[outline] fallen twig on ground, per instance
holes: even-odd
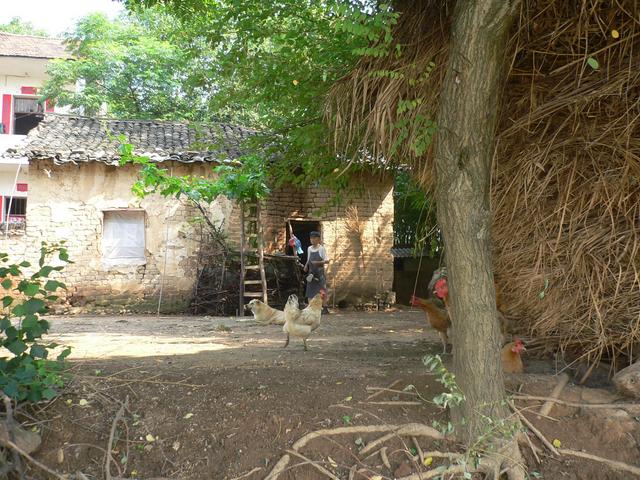
[[[391,469],[391,465],[386,452],[387,452],[387,448],[385,445],[380,451],[380,456],[383,463],[386,468]]]
[[[537,448],[532,442],[528,435],[527,436],[526,432],[522,432],[522,437],[523,437],[527,440],[528,445],[532,452],[538,464],[542,463],[541,462],[537,452]]]
[[[421,465],[425,464],[424,463],[424,456],[423,451],[416,437],[411,435],[411,439],[413,444],[417,451],[418,457]]]
[[[415,473],[408,476],[398,478],[397,480],[426,480],[434,478],[452,478],[449,477],[457,474],[472,473],[479,471],[475,469],[467,469],[463,466],[452,466],[445,470],[435,469],[425,472]]]
[[[368,444],[360,453],[365,454],[369,451],[374,450],[376,446],[390,438],[399,435],[412,436],[426,436],[437,439],[443,439],[443,435],[431,427],[422,424],[414,423],[403,425],[378,425],[362,426],[340,427],[332,429],[324,429],[308,433],[296,441],[292,446],[291,450],[297,452],[312,440],[320,437],[345,434],[362,433],[374,433],[393,432],[374,441],[375,445]],[[280,458],[269,474],[264,480],[276,480],[281,473],[285,470],[290,460],[290,454],[288,453]]]
[[[98,380],[103,380],[124,382],[131,383],[143,383],[163,385],[171,385],[188,387],[193,388],[201,388],[207,386],[202,384],[189,384],[182,381],[159,381],[144,379],[134,379],[136,378],[129,379],[114,377],[87,376],[86,376],[80,376],[83,378]]]
[[[549,399],[545,402],[541,408],[540,407],[539,415],[548,416],[552,409],[554,404],[553,400],[557,399],[569,380],[569,376],[565,373],[563,373],[558,376],[558,382],[550,395]]]
[[[367,386],[366,389],[368,391],[379,391],[383,393],[386,392],[400,394],[408,395],[413,396],[417,396],[418,394],[414,392],[380,387],[371,387]]]
[[[554,447],[552,443],[548,441],[544,435],[519,411],[511,401],[507,402],[511,409],[520,419],[549,450],[555,455],[559,455],[558,450]]]
[[[371,442],[360,451],[360,454],[363,455],[375,449],[379,445],[392,438],[398,436],[424,436],[440,440],[444,438],[442,434],[433,428],[422,424],[412,423],[401,427],[397,427],[387,434]]]
[[[386,391],[384,390],[379,390],[374,393],[368,396],[365,400],[368,401],[381,395]],[[387,386],[386,389],[391,389],[401,382],[401,380],[397,379]],[[366,388],[369,389],[369,387]]]
[[[105,474],[106,480],[112,480],[111,469],[111,462],[114,461],[112,454],[112,448],[116,430],[117,426],[119,422],[122,418],[127,407],[128,403],[128,396],[124,402],[121,406],[116,414],[112,423],[109,437],[106,450],[105,461]],[[122,473],[117,465],[119,472],[119,477],[121,477]]]
[[[558,404],[575,408],[592,408],[596,409],[600,408],[607,409],[640,409],[640,403],[605,403],[601,404],[579,403],[569,402],[549,397],[525,395],[513,395],[511,398],[519,400],[530,400],[547,401]]]
[[[247,477],[251,476],[253,474],[258,472],[262,470],[262,468],[261,467],[257,467],[240,476],[236,477],[230,480],[240,480]]]
[[[52,476],[60,480],[68,480],[67,477],[63,476],[58,473],[32,457],[25,451],[18,446],[10,440],[0,439],[0,442],[8,448],[18,453],[25,458],[31,463],[47,473]]]
[[[424,403],[419,401],[364,401],[362,402],[357,402],[360,404],[372,405],[389,406],[417,406],[424,405]]]
[[[333,480],[340,480],[339,478],[316,462],[310,459],[295,451],[291,450],[287,450],[288,453],[297,457],[307,462],[316,469],[325,475]]]
[[[639,477],[640,477],[640,467],[639,467],[622,462],[612,460],[601,457],[584,452],[568,449],[560,449],[559,452],[563,455],[568,455],[586,459],[602,463],[607,465],[615,470],[631,473]]]

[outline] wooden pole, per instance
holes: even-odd
[[[256,199],[256,225],[257,243],[259,264],[261,281],[263,297],[263,301],[266,305],[268,302],[267,286],[266,275],[264,265],[264,255],[263,226],[261,220],[261,214],[260,201]]]
[[[242,201],[239,203],[240,209],[240,272],[239,295],[239,310],[238,316],[244,316],[244,292],[245,270],[245,205]]]

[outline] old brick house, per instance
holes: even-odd
[[[119,143],[114,138],[122,133],[135,148],[135,152],[161,163],[175,175],[213,176],[212,164],[234,160],[240,155],[238,147],[250,131],[239,127],[220,124],[196,131],[186,124],[171,122],[106,120],[48,113],[38,127],[30,132],[23,146],[11,154],[26,156],[29,162],[29,191],[24,232],[1,232],[0,249],[15,258],[36,259],[41,240],[52,241],[66,240],[73,262],[63,273],[71,300],[78,306],[103,305],[118,308],[124,305],[141,310],[154,310],[162,294],[162,311],[177,311],[185,308],[191,297],[196,281],[198,252],[203,240],[202,228],[190,221],[197,215],[192,207],[174,199],[155,196],[139,199],[130,190],[137,176],[137,166],[119,166]],[[309,229],[320,229],[333,262],[328,271],[328,281],[337,301],[367,299],[392,288],[393,260],[391,255],[393,211],[392,180],[380,174],[370,173],[358,180],[367,186],[344,207],[320,209],[329,203],[331,193],[314,189],[303,191],[285,187],[273,193],[262,210],[266,247],[270,253],[285,252],[289,223],[304,242]],[[239,212],[237,206],[222,197],[211,205],[210,217],[224,225],[231,241],[239,237]],[[197,151],[191,146],[205,142],[216,146],[210,151]]]

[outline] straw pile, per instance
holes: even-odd
[[[496,276],[520,333],[531,334],[551,349],[559,348],[596,364],[603,357],[627,361],[640,357],[640,1],[629,0],[571,2],[564,0],[524,0],[513,33],[507,67],[509,74],[503,101],[492,180],[494,258]],[[366,59],[335,88],[327,106],[327,117],[336,128],[336,148],[364,148],[392,159],[411,162],[427,187],[433,185],[432,146],[424,153],[419,147],[438,108],[438,90],[444,74],[451,9],[445,2],[408,2],[396,26],[396,38],[403,46],[403,55]],[[416,100],[403,112],[407,100]]]

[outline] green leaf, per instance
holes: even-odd
[[[8,278],[5,278],[0,284],[4,289],[8,290],[12,288],[13,283],[12,279]]]
[[[8,307],[14,301],[13,297],[9,296],[5,296],[4,298],[3,296],[2,303],[4,308]]]
[[[71,349],[72,348],[68,347],[65,349],[58,355],[57,360],[60,361],[64,361],[71,353]]]
[[[10,379],[6,386],[4,386],[3,390],[5,394],[11,398],[17,398],[19,394],[19,388],[18,384],[14,379]]]
[[[30,314],[39,313],[43,313],[45,310],[45,302],[42,300],[33,298],[26,301],[23,305],[26,315]]]
[[[36,283],[27,283],[23,286],[19,287],[19,290],[27,296],[32,297],[38,294],[40,290],[40,285]]]
[[[33,276],[44,277],[48,277],[55,269],[54,267],[50,266],[44,266]]]
[[[0,321],[0,330],[3,331],[4,331],[11,326],[11,322],[9,318],[6,316],[4,316]]]
[[[48,353],[47,349],[43,346],[38,344],[33,344],[30,350],[31,357],[38,358],[46,359],[48,355]]]
[[[45,399],[50,400],[54,399],[58,394],[58,392],[52,388],[47,388],[42,391],[42,395]]]
[[[62,283],[55,280],[49,280],[44,284],[44,289],[49,292],[53,292],[57,290],[59,288],[63,287]]]
[[[27,314],[21,324],[23,329],[27,330],[31,330],[38,326],[38,317],[34,314]]]
[[[599,68],[599,63],[595,58],[591,57],[590,56],[587,60],[587,64],[594,70],[598,70]]]
[[[19,264],[20,268],[21,267],[27,268],[31,266],[31,263],[27,261],[24,261]]]
[[[19,355],[25,352],[27,348],[27,346],[23,341],[19,340],[16,340],[4,346],[11,352],[16,355]]]

